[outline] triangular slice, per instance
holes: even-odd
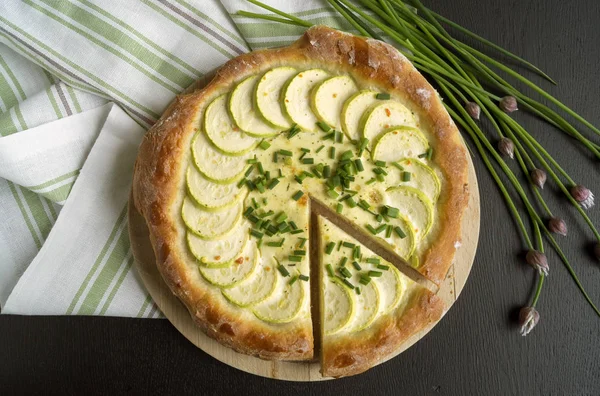
[[[444,308],[441,300],[426,288],[407,277],[392,265],[378,256],[323,217],[319,217],[319,241],[318,252],[320,264],[321,303],[321,328],[322,346],[321,359],[322,375],[332,377],[340,377],[358,374],[370,368],[394,354],[408,338],[440,318]]]

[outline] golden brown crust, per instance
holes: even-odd
[[[355,333],[338,336],[327,336],[323,342],[322,359],[322,375],[332,377],[341,377],[359,374],[374,366],[391,355],[410,337],[426,327],[426,326],[439,320],[443,312],[443,303],[440,298],[434,295],[427,289],[420,287],[413,287],[411,292],[406,298],[406,304],[397,308],[395,312],[380,318],[365,330]]]
[[[435,91],[410,63],[391,46],[377,41],[356,37],[322,26],[309,28],[299,40],[290,47],[252,52],[232,59],[216,72],[216,76],[205,88],[192,90],[177,97],[147,134],[141,145],[134,172],[133,191],[135,207],[144,217],[148,226],[159,269],[168,286],[186,306],[199,326],[210,336],[239,351],[272,359],[302,360],[312,358],[312,330],[302,320],[296,325],[249,324],[231,304],[224,303],[222,298],[198,285],[202,280],[193,269],[193,261],[182,243],[182,226],[178,210],[184,190],[184,171],[189,159],[190,143],[198,121],[198,115],[214,97],[229,90],[235,83],[250,75],[284,64],[312,67],[321,67],[338,72],[350,73],[357,81],[372,85],[401,97],[410,103],[430,132],[430,141],[435,153],[435,160],[441,171],[445,184],[440,200],[440,230],[432,247],[425,254],[419,271],[438,284],[443,279],[452,261],[457,236],[460,232],[461,219],[467,200],[467,178],[466,155],[456,128],[445,111]]]

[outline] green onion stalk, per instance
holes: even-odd
[[[536,308],[549,270],[544,244],[550,243],[591,308],[600,316],[600,312],[583,287],[573,267],[556,240],[555,235],[567,235],[566,223],[554,214],[541,192],[547,180],[551,180],[577,210],[596,240],[595,254],[600,258],[600,234],[585,210],[593,207],[594,197],[590,190],[576,182],[568,173],[534,137],[509,114],[520,108],[538,117],[569,137],[595,157],[600,160],[600,145],[593,140],[600,136],[600,130],[588,121],[521,74],[451,35],[444,25],[455,30],[512,60],[555,85],[553,79],[533,64],[425,7],[420,0],[325,0],[329,5],[346,20],[360,35],[390,42],[441,90],[445,107],[453,119],[472,143],[498,187],[514,219],[527,251],[525,261],[538,273],[531,303],[521,309],[519,316],[521,335],[527,335],[538,323],[540,316]],[[255,0],[248,1],[274,14],[263,14],[238,11],[239,15],[310,28],[311,23]],[[499,74],[496,69],[525,86],[551,105],[546,105],[522,92]],[[527,181],[526,188],[507,164],[513,158]],[[516,193],[530,224],[529,229],[509,191]],[[478,123],[482,114],[492,125],[491,131],[486,134]],[[574,119],[579,127],[568,121],[562,114]],[[543,209],[540,215],[533,202]]]

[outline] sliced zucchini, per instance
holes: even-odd
[[[373,279],[377,285],[380,292],[380,296],[379,315],[385,315],[392,311],[399,303],[406,288],[407,281],[404,275],[401,274],[396,267],[386,262],[385,264],[389,267],[387,271],[382,271],[382,276]]]
[[[207,139],[205,133],[199,130],[193,139],[192,144],[192,151],[193,159],[197,169],[207,178],[211,181],[221,184],[227,184],[235,182],[241,178],[248,167],[247,160],[251,158],[250,154],[246,154],[242,156],[232,156],[221,153],[214,148]]]
[[[264,321],[270,323],[288,323],[295,319],[301,311],[304,304],[305,294],[305,282],[301,281],[297,281],[290,285],[287,278],[278,281],[277,289],[273,295],[264,301],[258,304],[253,307],[253,312],[255,316]]]
[[[361,331],[371,325],[375,320],[379,311],[380,299],[380,295],[377,284],[371,281],[366,285],[358,284],[358,280],[355,282],[360,288],[360,294],[354,293],[356,315],[354,315],[353,320],[348,325],[348,331],[353,332]]]
[[[326,79],[329,75],[324,70],[318,69],[311,69],[299,73],[290,80],[284,90],[283,101],[284,108],[291,120],[303,129],[307,131],[314,131],[318,120],[311,110],[310,100],[311,98],[311,90],[318,84]]]
[[[258,267],[259,255],[258,249],[254,240],[249,240],[241,254],[230,266],[223,268],[210,268],[200,265],[199,270],[202,275],[209,283],[222,288],[228,288],[233,287],[252,277]]]
[[[356,85],[353,79],[348,76],[336,76],[327,79],[319,84],[312,90],[311,99],[311,108],[319,120],[325,122],[330,126],[337,129],[341,129],[341,123],[340,118],[343,106],[347,99],[357,91]]]
[[[412,127],[403,126],[399,127],[394,127],[386,131],[376,139],[372,152],[372,159],[375,161],[379,160],[387,162],[395,162],[405,158],[418,158],[419,155],[426,153],[429,147],[429,143],[420,131]]]
[[[193,233],[188,231],[187,236],[188,247],[193,255],[201,265],[212,268],[228,267],[232,264],[233,260],[239,256],[243,250],[245,245],[249,238],[249,225],[247,221],[243,221],[241,225],[236,228],[233,232],[224,238],[212,241],[208,241],[200,238]]]
[[[215,98],[205,110],[204,119],[204,129],[209,140],[215,147],[225,154],[238,156],[248,152],[257,146],[259,140],[246,134],[235,125],[229,114],[227,107],[227,93]]]
[[[433,223],[433,205],[427,196],[417,189],[410,187],[392,187],[387,190],[387,199],[389,205],[399,209],[400,213],[412,224],[417,242],[421,241],[429,232]]]
[[[188,191],[191,196],[199,206],[208,211],[218,211],[229,207],[242,200],[248,192],[247,186],[238,187],[236,183],[224,184],[219,184],[211,181],[204,176],[192,165],[188,167],[186,175],[186,182]]]
[[[335,279],[332,279],[325,274],[323,275],[324,289],[323,296],[324,308],[322,311],[322,316],[324,335],[332,335],[344,329],[355,315],[355,302],[352,293],[355,293]]]
[[[393,127],[400,126],[409,126],[416,127],[416,121],[412,112],[406,107],[400,103],[395,101],[384,101],[381,103],[377,103],[373,105],[361,116],[360,127],[363,133],[363,137],[367,138],[370,142],[374,142],[383,132]]]
[[[248,307],[263,302],[275,292],[280,276],[278,276],[277,270],[271,266],[265,264],[263,259],[263,262],[252,276],[234,287],[222,290],[223,295],[231,302],[236,305],[242,307]]]
[[[209,240],[213,240],[227,236],[239,223],[242,217],[243,206],[243,202],[239,201],[234,205],[228,208],[218,211],[207,211],[196,205],[192,199],[186,196],[182,206],[182,218],[188,229],[202,239]]]
[[[434,170],[420,161],[410,158],[399,161],[399,164],[404,168],[404,172],[409,172],[411,176],[409,181],[405,182],[400,182],[401,185],[415,188],[421,191],[434,203],[438,200],[441,187],[439,179]]]
[[[229,111],[234,121],[238,128],[247,134],[254,137],[271,137],[276,135],[280,132],[264,121],[264,119],[255,111],[254,98],[254,94],[258,79],[258,76],[254,75],[249,77],[237,84],[237,85],[231,93],[229,99]]]
[[[360,121],[362,116],[368,108],[379,101],[376,99],[377,91],[362,90],[353,95],[344,102],[341,112],[341,126],[344,133],[352,140],[358,141],[361,137],[360,126]]]
[[[297,70],[290,67],[279,67],[269,71],[264,74],[256,85],[255,94],[255,101],[258,113],[262,116],[264,120],[271,124],[275,129],[289,129],[292,123],[283,108],[281,98],[283,94],[283,89],[289,79],[297,74]]]
[[[415,228],[404,216],[400,216],[395,219],[390,219],[390,224],[393,227],[399,227],[401,232],[401,237],[396,230],[392,230],[392,235],[385,240],[399,256],[407,260],[412,256],[416,247],[416,241],[414,229]]]

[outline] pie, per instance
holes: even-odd
[[[239,352],[274,360],[311,361],[320,353],[323,375],[338,377],[361,373],[395,352],[407,338],[440,318],[444,310],[441,300],[424,286],[429,281],[439,284],[445,277],[460,241],[462,216],[468,200],[467,156],[458,132],[434,89],[396,49],[382,42],[350,35],[322,26],[312,27],[290,47],[257,51],[234,58],[221,67],[207,87],[192,87],[178,96],[144,138],[134,170],[133,202],[147,223],[159,270],[169,288],[185,305],[194,321],[207,335]],[[315,351],[315,336],[321,340],[321,351]]]

